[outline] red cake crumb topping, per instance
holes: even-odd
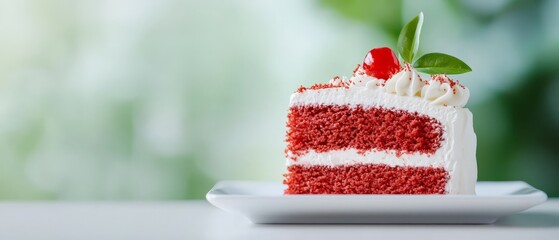
[[[358,63],[356,67],[353,71],[353,76],[356,76],[357,71],[359,70],[361,65],[359,64]]]
[[[435,81],[437,81],[442,84],[445,83],[449,83],[449,84],[451,88],[455,86],[457,83],[457,82],[449,78],[448,77],[445,73],[444,75],[436,74],[438,75],[433,75],[432,79]]]
[[[319,84],[315,84],[310,87],[308,87],[300,86],[296,92],[299,93],[301,93],[307,90],[314,90],[330,88],[348,88],[348,85],[343,83],[339,85],[337,85],[330,83],[322,84],[324,83],[317,83]],[[337,76],[333,78],[340,78]]]
[[[456,94],[456,90],[454,89],[453,89],[456,84],[457,85],[464,89],[465,89],[465,86],[462,85],[457,81],[450,78],[445,74],[436,74],[438,75],[433,75],[432,78],[433,80],[438,82],[442,84],[444,83],[448,83],[449,85],[453,90],[453,93]]]
[[[284,194],[446,194],[445,187],[449,177],[448,173],[443,168],[390,166],[375,164],[359,164],[357,165],[352,165],[332,167],[326,166],[308,166],[293,165],[288,168],[288,172],[285,176],[284,182],[287,186]]]
[[[370,150],[395,150],[398,154],[419,152],[425,154],[432,154],[439,148],[443,133],[442,124],[437,120],[427,116],[400,110],[395,110],[380,108],[370,108],[366,109],[361,106],[353,108],[346,106],[325,105],[315,106],[297,106],[289,108],[286,141],[288,145],[286,151],[290,151],[296,156],[304,154],[310,150],[321,152],[351,148],[355,148],[362,154]]]

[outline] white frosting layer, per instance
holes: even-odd
[[[445,190],[451,194],[475,194],[475,184],[477,177],[477,167],[475,155],[476,145],[476,138],[473,128],[472,114],[468,109],[458,107],[435,105],[430,102],[418,97],[400,96],[387,93],[380,88],[354,87],[347,88],[332,88],[313,90],[307,90],[301,93],[294,93],[290,100],[290,106],[313,105],[344,105],[354,107],[358,105],[365,107],[377,107],[414,112],[434,118],[442,124],[444,131],[440,148],[433,155],[419,154],[404,154],[399,157],[392,151],[371,151],[362,156],[354,150],[334,151],[322,153],[311,151],[301,156],[296,157],[288,151],[287,165],[297,164],[306,165],[323,165],[334,166],[350,164],[367,163],[386,164],[392,166],[398,165],[403,166],[426,166],[443,167],[451,176]]]
[[[444,167],[445,161],[433,161],[432,156],[425,154],[413,153],[415,154],[403,154],[398,158],[395,151],[370,151],[364,154],[359,154],[356,149],[349,149],[347,150],[339,150],[329,151],[325,153],[318,153],[312,150],[304,155],[296,157],[290,154],[288,160],[287,165],[316,165],[331,166],[333,167],[338,166],[358,164],[383,164],[391,166],[427,167]]]

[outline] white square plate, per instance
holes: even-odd
[[[207,200],[213,205],[226,211],[242,215],[255,223],[412,223],[435,224],[482,224],[493,223],[500,217],[522,211],[544,202],[548,198],[545,193],[523,182],[518,181],[510,182],[478,182],[476,186],[476,195],[283,195],[284,184],[273,182],[223,181],[216,184],[206,195]]]

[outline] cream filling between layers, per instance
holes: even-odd
[[[440,148],[433,154],[428,155],[419,153],[396,155],[395,151],[378,151],[374,150],[367,152],[363,155],[357,153],[356,149],[338,150],[321,153],[312,151],[296,157],[292,152],[287,153],[287,165],[299,164],[304,165],[320,165],[333,166],[357,164],[384,164],[392,166],[423,166],[442,167],[451,175],[445,190],[451,194],[475,194],[475,184],[477,177],[477,167],[475,155],[476,143],[476,137],[473,128],[472,113],[466,108],[434,105],[423,99],[409,96],[398,96],[386,93],[379,89],[361,88],[330,88],[314,90],[307,90],[301,93],[294,93],[290,99],[290,107],[309,105],[348,105],[352,107],[359,105],[366,107],[381,107],[386,109],[401,110],[417,113],[431,117],[442,123],[444,130]]]
[[[335,167],[339,166],[359,164],[383,164],[391,166],[422,167],[445,167],[443,161],[434,162],[432,155],[416,153],[410,154],[402,154],[398,158],[395,151],[379,151],[375,150],[369,151],[364,154],[360,154],[356,149],[348,149],[346,150],[334,150],[322,153],[318,153],[312,150],[305,154],[297,157],[290,154],[287,160],[287,166],[296,165],[302,165],[307,166],[318,165]]]

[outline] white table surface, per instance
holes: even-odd
[[[191,239],[241,239],[245,240],[256,239],[260,240],[275,239],[337,239],[442,239],[446,240],[463,239],[473,240],[486,239],[559,239],[559,199],[552,199],[543,204],[521,213],[505,217],[491,225],[288,225],[254,225],[242,217],[224,212],[203,201],[161,202],[0,202],[0,239],[16,240],[21,239]]]

